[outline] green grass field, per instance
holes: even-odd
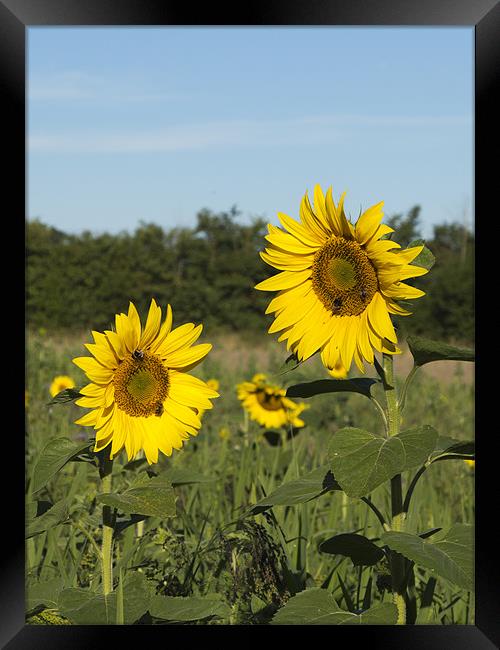
[[[215,400],[213,410],[205,413],[199,436],[190,439],[183,449],[148,469],[161,474],[174,468],[198,479],[175,487],[177,516],[163,520],[155,516],[122,528],[115,542],[115,586],[118,604],[112,622],[165,623],[159,618],[135,608],[122,596],[138,574],[144,576],[152,593],[173,596],[213,596],[225,604],[219,616],[204,617],[196,623],[264,624],[290,596],[309,586],[328,587],[342,609],[354,611],[391,597],[384,585],[384,566],[354,567],[348,557],[320,553],[318,543],[337,533],[359,532],[376,541],[382,532],[376,516],[362,501],[334,491],[296,506],[277,506],[257,515],[248,515],[248,508],[282,484],[325,464],[328,440],[339,427],[354,426],[375,432],[383,426],[374,405],[362,395],[345,393],[320,395],[307,400],[310,406],[302,415],[307,425],[293,437],[265,438],[263,429],[246,418],[236,397],[235,385],[262,371],[286,385],[329,376],[315,357],[291,372],[278,375],[288,353],[271,336],[250,339],[233,335],[206,338],[215,345],[207,359],[192,373],[204,379],[218,378],[221,397]],[[70,506],[67,521],[27,540],[27,578],[28,610],[30,623],[95,622],[81,609],[72,620],[70,606],[60,607],[59,594],[67,588],[99,590],[100,573],[99,558],[101,509],[94,499],[99,489],[98,469],[90,462],[69,462],[35,497],[53,504],[64,497]],[[37,332],[27,336],[26,466],[28,503],[33,500],[29,480],[35,462],[46,443],[57,436],[83,442],[94,431],[72,423],[85,412],[73,403],[48,406],[50,383],[55,375],[70,374],[78,388],[87,383],[83,373],[70,360],[84,354],[88,336],[58,336]],[[462,440],[474,439],[473,364],[447,361],[418,370],[409,393],[402,427],[430,424],[442,435]],[[409,527],[419,532],[474,520],[474,471],[462,459],[433,464],[417,484],[409,516]],[[418,623],[473,624],[474,595],[439,578],[436,585],[429,571],[417,569],[414,588],[420,608]],[[143,459],[129,464],[123,451],[114,461],[113,485],[125,487],[149,466]],[[390,510],[388,486],[376,488],[370,496],[382,512]],[[394,363],[399,383],[408,367],[407,354]],[[403,475],[406,485],[412,476]]]

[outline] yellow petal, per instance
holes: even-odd
[[[193,347],[177,351],[167,355],[165,358],[165,364],[170,368],[185,368],[190,367],[196,364],[204,358],[212,348],[211,344],[206,343],[204,344],[200,344]]]
[[[287,231],[298,239],[304,244],[307,245],[316,250],[324,243],[324,238],[318,235],[314,232],[304,227],[303,225],[287,215],[282,213],[278,213],[278,217],[283,226]]]
[[[139,348],[143,349],[149,347],[150,343],[154,340],[158,333],[161,322],[161,308],[157,305],[155,300],[153,298],[151,302],[145,327],[139,342]]]
[[[376,292],[368,308],[368,319],[375,332],[382,338],[386,338],[390,341],[396,344],[397,342],[397,337],[387,309],[385,301],[380,293]]]
[[[355,230],[358,243],[364,244],[370,240],[374,236],[383,217],[383,213],[382,208],[385,202],[381,202],[367,209],[359,218],[356,224]]]
[[[304,282],[310,278],[312,270],[308,269],[303,271],[283,271],[259,283],[255,287],[255,289],[267,291],[283,290],[294,287]]]

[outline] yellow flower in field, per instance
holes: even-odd
[[[269,329],[269,333],[281,332],[279,340],[287,340],[287,348],[296,354],[299,360],[305,360],[320,350],[323,364],[332,371],[340,361],[348,373],[353,359],[359,369],[364,373],[364,361],[374,363],[374,350],[391,354],[401,353],[389,314],[410,315],[395,301],[421,297],[425,292],[405,284],[404,280],[426,274],[428,270],[411,264],[424,247],[419,245],[402,251],[396,242],[380,238],[394,229],[380,223],[383,215],[381,203],[368,208],[353,225],[347,219],[344,212],[344,193],[336,206],[329,187],[325,197],[319,185],[315,185],[313,209],[306,194],[302,199],[299,222],[282,213],[278,215],[283,228],[268,225],[269,233],[266,237],[270,244],[261,255],[263,261],[282,271],[257,285],[255,289],[279,292],[269,305],[265,313],[275,313],[275,319]]]
[[[231,433],[228,427],[222,427],[219,431],[218,433],[219,437],[223,440],[227,440],[231,437]]]
[[[473,460],[465,459],[464,461],[471,469],[475,469],[475,460]]]
[[[250,382],[243,382],[237,385],[237,395],[243,407],[249,414],[251,418],[263,426],[277,428],[284,426],[291,425],[296,428],[304,426],[304,422],[298,416],[309,406],[303,403],[297,404],[287,397],[285,389],[267,382],[265,374],[256,374]]]
[[[50,386],[49,390],[52,397],[54,397],[60,392],[66,389],[75,387],[75,383],[72,378],[66,375],[57,375],[53,380]]]
[[[337,362],[333,368],[328,371],[331,376],[336,379],[343,379],[347,378],[347,372],[340,359],[340,357]]]
[[[217,391],[219,390],[220,384],[218,380],[214,378],[212,378],[207,380],[207,385],[214,390]]]
[[[129,460],[134,458],[142,448],[150,464],[158,461],[158,450],[170,457],[174,449],[180,449],[189,435],[196,435],[201,425],[197,411],[213,408],[210,399],[218,397],[218,393],[201,380],[186,372],[201,361],[211,349],[211,344],[201,344],[191,347],[201,334],[202,326],[190,322],[172,330],[172,310],[168,304],[165,320],[161,323],[161,311],[153,298],[144,329],[134,304],[130,303],[128,314],[117,314],[115,318],[115,331],[92,332],[95,344],[84,344],[94,357],[78,357],[72,361],[86,373],[91,382],[79,391],[84,395],[75,404],[93,409],[75,423],[85,426],[93,426],[96,431],[96,452],[111,444],[110,457],[113,458],[124,446]]]

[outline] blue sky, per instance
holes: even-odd
[[[277,224],[277,211],[297,217],[300,201],[306,189],[312,195],[315,183],[332,187],[335,199],[346,189],[346,209],[355,221],[361,209],[383,200],[386,215],[405,212],[418,202],[422,207],[423,236],[430,237],[434,223],[473,220],[473,28],[333,27],[203,28],[199,27],[133,28],[34,28],[28,28],[28,215],[67,232],[134,230],[141,221],[160,223],[164,228],[194,225],[200,208],[222,211],[236,204],[243,222],[257,215]]]

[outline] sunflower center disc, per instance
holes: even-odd
[[[274,411],[279,410],[283,408],[281,397],[277,395],[271,394],[263,390],[259,390],[256,394],[257,401],[265,410]]]
[[[115,372],[113,380],[115,391],[115,401],[118,407],[132,417],[145,417],[161,414],[162,405],[168,394],[169,381],[168,371],[158,357],[145,353],[141,353],[141,357],[131,355],[130,357],[123,360]]]
[[[363,312],[371,301],[378,288],[378,282],[375,270],[367,254],[357,242],[346,240],[340,237],[332,237],[315,255],[312,270],[312,285],[317,297],[333,315],[343,316],[358,315]]]

